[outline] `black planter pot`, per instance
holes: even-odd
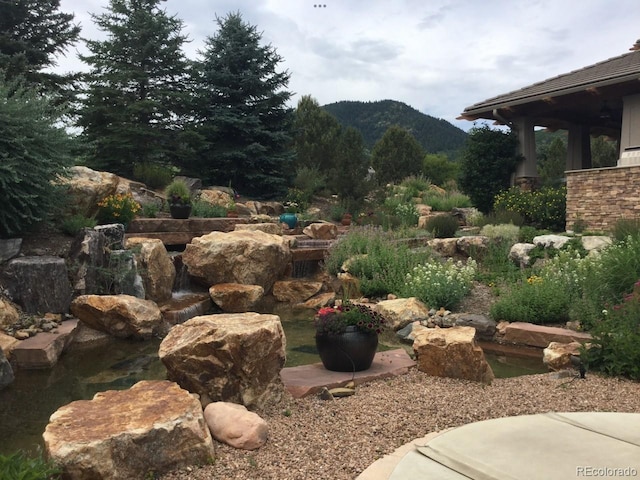
[[[188,219],[191,213],[191,205],[170,205],[169,208],[171,217],[175,219]]]
[[[346,332],[336,335],[317,334],[315,338],[317,349],[323,364],[327,370],[343,372],[349,372],[367,370],[372,364],[378,345],[378,335],[374,333],[361,332],[354,326],[348,326]]]

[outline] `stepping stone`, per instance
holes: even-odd
[[[50,368],[57,363],[59,357],[65,348],[72,342],[79,321],[78,319],[66,320],[53,332],[41,332],[34,336],[22,341],[13,349],[12,358],[15,362],[18,368],[31,369]]]
[[[522,322],[515,322],[510,324],[506,327],[504,339],[506,342],[546,348],[551,342],[570,343],[573,341],[583,343],[591,341],[591,336],[587,333],[575,331],[563,328],[538,325]]]

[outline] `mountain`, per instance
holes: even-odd
[[[467,135],[463,130],[442,119],[438,119],[422,113],[415,109],[401,102],[392,100],[383,100],[374,102],[342,101],[325,105],[322,108],[335,117],[345,127],[351,126],[357,129],[362,133],[366,145],[370,150],[391,125],[398,125],[407,130],[417,139],[427,153],[453,153],[459,150],[463,145]]]

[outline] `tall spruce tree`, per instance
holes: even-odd
[[[69,85],[72,80],[71,75],[60,75],[44,70],[56,65],[56,57],[65,54],[66,50],[77,41],[81,27],[72,23],[74,15],[58,11],[60,4],[60,0],[0,0],[0,68],[9,82],[21,76],[30,87],[56,93],[60,93],[64,87]]]
[[[181,49],[187,38],[181,34],[183,22],[158,7],[163,0],[110,0],[107,13],[91,16],[98,28],[107,34],[107,40],[86,42],[91,53],[79,57],[92,67],[86,78],[87,88],[79,122],[85,139],[92,148],[87,163],[95,168],[105,169],[124,176],[131,176],[136,164],[178,164],[189,153],[185,146],[185,126],[189,113],[190,100],[188,63]]]
[[[389,182],[399,181],[408,176],[417,174],[421,172],[424,152],[421,146],[412,134],[403,128],[397,125],[392,125],[387,130],[383,136],[377,141],[372,150],[372,160],[373,166],[376,171],[376,178],[378,182],[383,184]]]
[[[319,106],[318,102],[309,95],[305,95],[298,101],[293,126],[294,142],[296,153],[296,170],[303,167],[316,169],[327,172],[335,167],[338,144],[341,132],[341,126],[337,119]]]
[[[223,18],[216,18],[219,28],[215,36],[207,36],[205,48],[197,65],[198,70],[197,107],[198,132],[206,144],[199,154],[199,173],[207,183],[229,184],[242,193],[264,198],[276,197],[284,194],[293,174],[292,168],[291,133],[292,109],[285,105],[292,94],[286,90],[290,76],[287,71],[277,72],[277,67],[282,59],[270,45],[261,45],[261,34],[257,32],[255,27],[243,22],[240,13],[232,13]]]

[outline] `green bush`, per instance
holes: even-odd
[[[61,230],[67,235],[75,237],[79,232],[85,228],[94,228],[97,224],[97,220],[93,218],[88,218],[80,214],[76,214],[63,219],[60,226]]]
[[[226,217],[228,209],[221,205],[216,205],[200,200],[194,200],[192,203],[191,217],[211,218]]]
[[[464,264],[460,261],[455,262],[450,258],[445,262],[434,260],[414,266],[406,275],[404,284],[400,294],[404,297],[416,297],[426,304],[430,308],[454,309],[470,291],[477,269],[477,263],[470,257]]]
[[[467,208],[472,207],[471,199],[468,196],[458,192],[448,192],[444,195],[441,195],[429,192],[421,198],[424,204],[431,206],[434,211],[448,212],[455,208]]]
[[[546,231],[540,231],[534,227],[530,226],[521,226],[519,230],[518,242],[523,243],[533,243],[533,239],[537,236],[550,233]]]
[[[173,168],[162,165],[143,163],[141,164],[135,164],[133,171],[133,177],[134,179],[143,183],[151,189],[162,189],[168,185],[172,180],[173,174],[174,176]]]
[[[569,319],[570,294],[563,289],[559,283],[537,276],[531,276],[525,281],[512,287],[508,295],[502,296],[490,307],[490,315],[495,321],[526,322],[537,324],[564,323]]]
[[[613,227],[612,231],[612,235],[616,241],[623,241],[629,236],[633,236],[637,237],[640,236],[640,218],[621,218],[616,221]]]
[[[429,179],[425,178],[422,174],[418,175],[412,175],[404,179],[400,184],[401,190],[403,190],[403,200],[408,201],[412,200],[415,197],[421,197],[423,193],[428,191],[432,183]]]
[[[435,238],[449,238],[454,237],[459,227],[458,219],[450,215],[436,215],[428,220],[425,229],[428,231],[432,232]]]
[[[59,478],[60,470],[53,462],[45,460],[40,452],[35,458],[29,458],[23,451],[19,451],[9,455],[0,455],[0,478],[4,480],[51,480]]]
[[[147,218],[156,218],[159,211],[160,210],[158,205],[154,203],[146,203],[141,205],[141,216]]]
[[[186,183],[182,180],[176,179],[167,185],[164,191],[165,196],[169,204],[179,204],[186,205],[191,204],[192,199],[190,190]]]
[[[61,185],[51,181],[66,174],[66,168],[71,165],[69,136],[59,124],[61,113],[54,109],[45,96],[23,87],[18,83],[5,81],[0,72],[0,206],[0,238],[16,236],[26,232],[38,223],[49,218],[54,209],[64,203],[66,193]]]
[[[512,284],[521,279],[522,273],[519,267],[508,257],[512,243],[504,241],[496,240],[490,242],[485,250],[480,254],[473,255],[478,259],[479,264],[477,276],[478,280],[488,284],[492,284],[496,285],[503,282],[508,284]]]
[[[396,206],[394,210],[395,216],[399,218],[401,225],[406,226],[413,226],[417,225],[419,215],[414,204],[412,203],[401,203]]]
[[[565,230],[566,214],[566,186],[559,187],[543,187],[542,189],[528,192],[517,187],[501,192],[495,196],[493,207],[495,211],[501,211],[516,212],[524,218],[525,224],[542,229],[547,229],[558,232]]]
[[[140,204],[134,200],[131,193],[122,194],[118,193],[106,197],[98,203],[99,210],[97,216],[98,223],[102,224],[121,223],[126,227],[141,209]]]
[[[399,294],[404,284],[406,275],[413,267],[428,260],[432,253],[428,250],[412,250],[404,243],[398,243],[390,232],[385,231],[379,227],[369,226],[365,227],[352,227],[349,233],[334,243],[328,252],[325,262],[325,269],[334,276],[340,271],[343,264],[348,260],[349,272],[359,279],[361,292],[367,296],[377,296],[389,293]]]
[[[326,188],[327,180],[327,176],[317,167],[300,167],[296,172],[296,176],[293,182],[294,187],[303,192],[303,199],[307,204],[311,203],[313,197],[316,193],[320,192]]]
[[[519,236],[520,227],[512,224],[503,224],[495,225],[489,224],[482,227],[480,234],[488,237],[492,239],[499,239],[511,243],[517,243]]]
[[[481,227],[490,224],[496,225],[503,224],[512,224],[520,227],[524,226],[525,220],[521,214],[515,211],[495,210],[480,218],[475,225]]]

